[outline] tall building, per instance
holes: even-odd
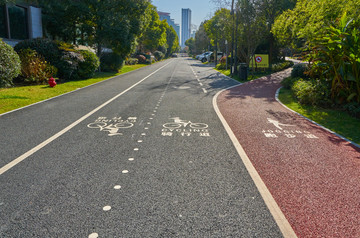
[[[185,41],[189,39],[191,35],[191,11],[188,7],[187,9],[182,9],[182,16],[181,33],[181,47],[185,47]]]
[[[171,19],[170,14],[171,13],[163,12],[157,11],[159,12],[157,12],[161,21],[165,19],[169,25],[173,27],[177,34],[179,39],[178,39],[180,43],[180,27],[178,23],[177,25],[174,21],[174,19]]]

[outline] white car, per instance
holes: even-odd
[[[220,59],[224,56],[224,53],[222,52],[217,52],[217,60],[219,63]],[[212,51],[210,55],[209,53],[206,57],[206,60],[210,62],[210,59],[214,53]]]
[[[204,53],[200,55],[199,54],[198,60],[199,60],[204,63],[207,61],[207,56],[213,52],[206,52]]]

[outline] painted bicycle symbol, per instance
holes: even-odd
[[[170,123],[166,123],[162,126],[165,128],[170,129],[177,129],[182,127],[186,128],[188,125],[190,128],[197,129],[204,129],[208,128],[208,125],[203,123],[194,123],[190,121],[182,120],[178,117],[173,117],[175,118],[169,118],[174,120],[175,121]]]
[[[108,136],[122,135],[122,133],[118,133],[119,129],[131,128],[135,124],[128,122],[124,122],[113,124],[108,124],[104,122],[95,122],[87,125],[88,128],[93,128],[100,129],[100,131],[105,131],[109,132]]]

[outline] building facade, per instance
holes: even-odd
[[[15,46],[18,42],[22,40],[43,37],[41,10],[40,8],[27,4],[7,4],[3,5],[0,5],[0,36],[4,41],[10,45]]]
[[[163,12],[158,11],[158,14],[161,21],[164,20],[166,20],[169,25],[173,27],[178,36],[179,39],[178,39],[180,43],[180,27],[178,23],[177,25],[174,21],[174,19],[171,19],[170,14],[171,13]]]
[[[191,34],[191,11],[188,7],[187,9],[182,9],[182,15],[181,32],[181,47],[185,47],[185,42],[190,38]]]

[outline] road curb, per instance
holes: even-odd
[[[291,109],[281,102],[278,97],[280,90],[284,87],[279,87],[281,88],[277,89],[275,96],[275,98],[279,104],[280,104],[285,108],[290,111],[302,117],[312,123],[320,127],[328,132],[337,136],[346,141],[359,148],[360,148],[360,145],[352,141],[337,133],[323,126],[303,115]]]
[[[238,84],[222,90],[217,93],[213,98],[213,106],[215,111],[223,125],[230,138],[240,157],[255,184],[265,203],[273,217],[279,228],[285,238],[293,238],[297,237],[297,236],[293,229],[278,205],[268,189],[258,173],[241,145],[237,139],[234,133],[230,127],[221,113],[217,104],[217,99],[220,94],[225,91],[243,84]]]

